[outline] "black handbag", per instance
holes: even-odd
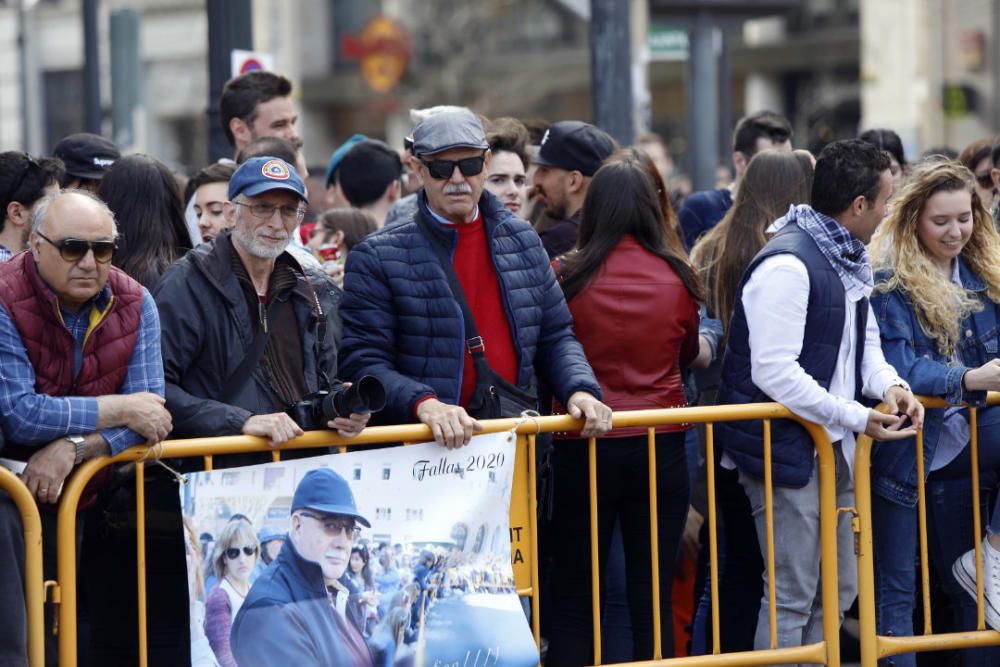
[[[489,365],[485,355],[485,342],[478,332],[472,312],[446,249],[423,219],[419,212],[416,218],[421,226],[445,274],[454,297],[462,309],[465,328],[465,344],[471,355],[476,373],[476,385],[467,409],[469,415],[476,419],[494,419],[520,416],[525,411],[537,410],[537,396],[532,392],[525,391],[510,383],[494,371]]]

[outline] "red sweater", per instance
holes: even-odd
[[[490,367],[511,384],[517,385],[518,359],[504,305],[499,282],[490,252],[481,212],[475,221],[455,226],[458,234],[458,241],[453,257],[454,268],[474,317],[477,329],[485,344],[485,354]],[[476,376],[472,356],[465,348],[460,405],[467,406],[475,388]]]

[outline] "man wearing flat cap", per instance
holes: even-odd
[[[574,417],[585,419],[582,436],[601,435],[610,427],[611,410],[599,401],[600,388],[572,330],[572,319],[536,232],[525,222],[517,218],[484,187],[491,154],[479,118],[466,108],[431,115],[419,123],[413,133],[413,166],[425,184],[417,198],[417,210],[406,219],[366,237],[350,251],[345,269],[345,296],[340,310],[345,329],[339,359],[345,377],[376,376],[386,385],[387,405],[379,417],[389,423],[421,422],[430,426],[437,443],[453,448],[465,445],[482,425],[468,413],[474,397],[481,397],[487,380],[499,378],[533,402],[537,373]],[[504,384],[496,380],[488,389]]]
[[[547,213],[552,219],[562,221],[539,233],[549,257],[553,258],[570,250],[576,245],[581,210],[591,178],[616,148],[615,142],[607,133],[592,125],[578,121],[562,121],[553,124],[543,136],[537,157],[534,161],[536,168],[533,181],[537,193]]]
[[[321,665],[325,667],[366,667],[374,664],[372,653],[362,635],[363,620],[357,592],[346,575],[352,547],[362,526],[370,527],[370,523],[358,511],[348,483],[337,473],[325,467],[308,471],[299,483],[293,498],[288,539],[273,564],[254,583],[234,620],[230,638],[233,655],[240,667],[268,666]]]

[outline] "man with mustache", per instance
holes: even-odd
[[[345,575],[354,543],[363,526],[370,527],[369,521],[359,514],[349,485],[338,473],[326,468],[310,470],[302,479],[293,496],[288,539],[275,561],[254,583],[234,621],[231,634],[233,656],[241,667],[280,665],[321,665],[325,667],[366,667],[374,664],[373,656],[360,631],[363,623],[358,592]]]
[[[231,178],[223,213],[232,227],[186,255],[166,272],[155,291],[163,331],[162,344],[167,390],[167,406],[174,418],[176,437],[200,437],[242,433],[265,437],[275,448],[304,432],[285,410],[311,392],[327,389],[336,376],[337,306],[341,292],[321,270],[301,265],[286,249],[307,202],[304,186],[295,169],[280,158],[254,157],[242,164]],[[356,414],[332,420],[327,424],[347,438],[359,433],[369,416]],[[257,462],[258,454],[221,457],[223,467]]]
[[[465,108],[433,114],[414,128],[412,166],[424,182],[414,214],[366,237],[350,251],[345,268],[345,295],[341,310],[345,330],[340,357],[343,372],[350,377],[374,375],[386,385],[387,405],[379,417],[387,423],[421,422],[430,426],[437,442],[450,448],[463,447],[482,426],[470,413],[487,390],[513,386],[527,404],[537,385],[536,370],[571,416],[586,420],[581,436],[600,436],[611,427],[611,410],[599,401],[600,388],[573,332],[570,314],[537,234],[484,188],[491,155],[480,120]],[[477,333],[473,332],[457,294],[463,294]]]

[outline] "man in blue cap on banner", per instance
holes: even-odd
[[[293,498],[288,539],[274,562],[253,585],[234,621],[231,636],[233,656],[241,667],[280,665],[322,665],[326,667],[369,667],[375,665],[372,652],[362,635],[363,621],[356,591],[346,575],[352,548],[363,526],[370,527],[369,521],[360,514],[347,481],[333,470],[320,468],[309,471],[298,484]]]

